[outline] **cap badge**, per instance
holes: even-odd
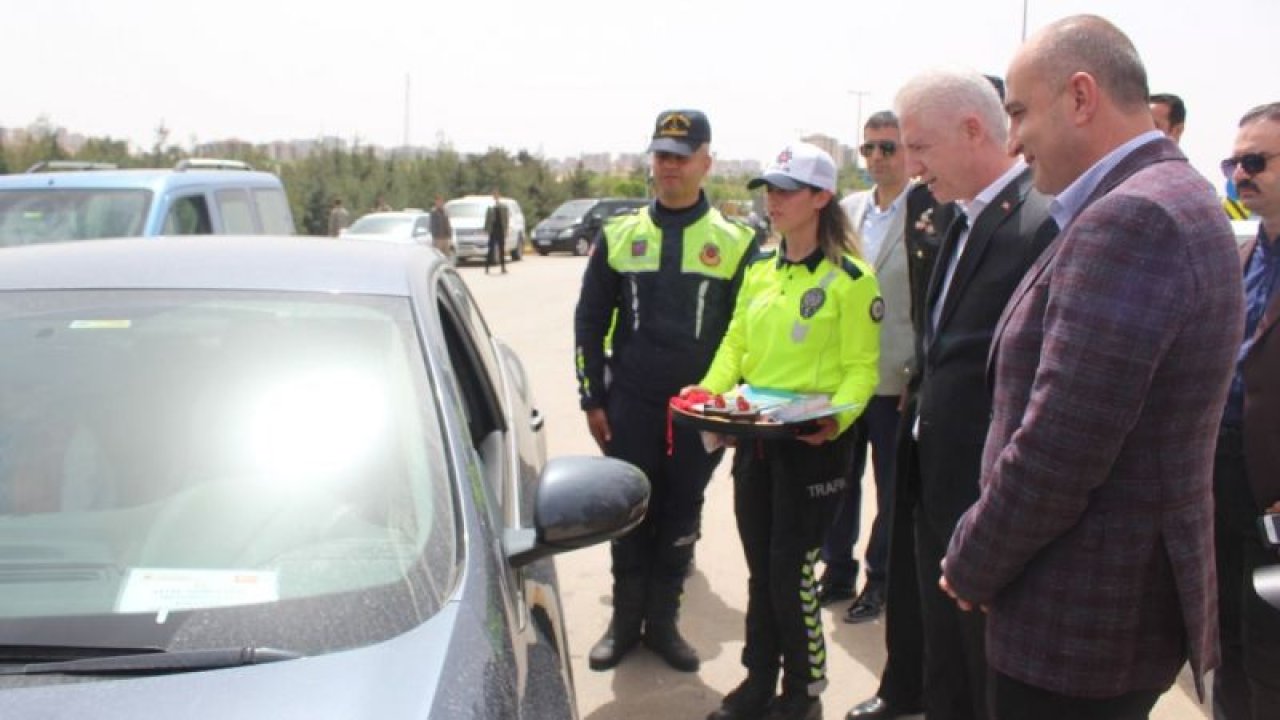
[[[672,113],[665,116],[661,121],[659,125],[659,135],[666,137],[686,137],[689,133],[692,123],[690,119],[685,115],[681,113]]]
[[[707,243],[702,247],[699,258],[701,262],[705,265],[712,267],[718,266],[721,261],[721,257],[718,246],[712,243]]]

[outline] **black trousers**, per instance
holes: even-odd
[[[775,677],[781,667],[784,693],[817,696],[826,687],[826,651],[814,572],[825,532],[830,524],[839,496],[847,486],[854,436],[847,431],[833,441],[814,447],[792,439],[753,441],[744,440],[735,452],[733,472],[737,524],[749,571],[745,642],[742,661],[751,675],[763,678]]]
[[[616,388],[608,396],[607,409],[612,435],[607,455],[632,463],[645,472],[652,488],[647,514],[641,524],[611,544],[615,612],[649,621],[673,622],[676,618],[684,582],[692,560],[695,543],[699,536],[705,488],[724,451],[707,454],[697,431],[673,425],[671,453],[668,454],[666,404],[638,397]]]
[[[506,254],[505,245],[505,234],[494,235],[489,237],[485,265],[486,272],[494,262],[499,263],[502,270],[505,271],[505,258]]]
[[[917,505],[915,532],[919,589],[921,594],[924,646],[924,706],[929,720],[984,720],[988,717],[986,688],[988,677],[988,668],[985,655],[985,615],[979,610],[966,612],[959,609],[954,600],[939,588],[940,566],[950,539],[950,532],[939,534],[925,516],[921,507]]]
[[[889,554],[884,623],[887,656],[876,695],[894,707],[909,711],[923,709],[924,647],[920,586],[916,562],[914,513],[919,493],[919,466],[915,442],[910,433],[915,414],[915,400],[913,396],[901,417],[897,435],[897,459],[894,476],[895,488],[889,510]]]
[[[1143,720],[1149,716],[1151,710],[1163,692],[1159,690],[1137,691],[1111,698],[1096,699],[1065,696],[1023,683],[993,670],[989,680],[990,704],[993,720]]]
[[[1213,675],[1213,711],[1215,720],[1261,720],[1280,717],[1280,611],[1271,607],[1253,590],[1252,577],[1254,570],[1263,565],[1280,563],[1280,555],[1263,547],[1256,523],[1260,506],[1253,496],[1247,477],[1239,433],[1220,434],[1215,460],[1214,488],[1215,496],[1215,543],[1218,580],[1221,665]]]

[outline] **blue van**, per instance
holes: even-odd
[[[111,237],[214,234],[291,235],[296,230],[281,180],[271,173],[255,171],[245,163],[222,160],[189,159],[179,162],[173,169],[116,169],[106,164],[41,162],[24,173],[0,176],[0,247]]]

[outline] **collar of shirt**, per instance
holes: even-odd
[[[816,271],[819,265],[824,258],[821,247],[815,248],[809,255],[802,259],[797,261],[789,260],[786,256],[786,239],[782,238],[777,255],[776,267],[779,269],[789,266],[804,265],[811,274]]]
[[[969,228],[972,228],[974,221],[991,202],[1004,190],[1006,186],[1025,170],[1026,166],[1025,162],[1019,157],[1009,169],[975,196],[972,200],[964,201],[957,201],[957,205],[965,215]]]
[[[874,188],[866,200],[867,207],[862,219],[861,226],[857,229],[862,238],[863,254],[868,261],[874,263],[890,231],[890,220],[898,213],[905,202],[908,186],[882,211],[876,204]]]
[[[1135,137],[1115,148],[1077,178],[1050,203],[1050,213],[1059,228],[1064,228],[1077,214],[1105,176],[1125,158],[1141,147],[1164,137],[1160,130],[1152,130]]]
[[[673,209],[666,207],[656,200],[653,202],[651,216],[656,225],[663,228],[682,227],[692,224],[709,210],[709,204],[704,191],[700,190],[697,202],[688,208]]]

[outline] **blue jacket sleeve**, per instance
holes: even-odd
[[[585,410],[604,407],[606,394],[605,379],[605,343],[618,302],[621,277],[607,262],[607,246],[603,240],[603,234],[598,234],[587,263],[574,319],[575,345],[575,368],[581,407]]]

